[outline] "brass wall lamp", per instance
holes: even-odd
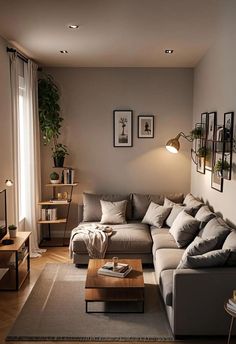
[[[178,152],[180,148],[180,144],[179,140],[181,136],[182,137],[189,141],[189,142],[193,142],[193,137],[190,135],[186,135],[182,132],[180,132],[176,137],[169,140],[166,144],[166,148],[169,152],[174,153],[178,153]]]

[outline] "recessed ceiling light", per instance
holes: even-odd
[[[64,54],[68,54],[68,51],[66,50],[61,50],[60,53]]]
[[[71,29],[78,29],[79,27],[79,25],[69,25],[68,28]]]
[[[165,52],[167,54],[171,54],[175,51],[174,50],[170,49],[166,49]]]

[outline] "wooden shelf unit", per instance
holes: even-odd
[[[46,187],[48,187],[52,188],[52,200],[47,200],[38,202],[38,206],[44,207],[51,206],[66,206],[67,208],[66,213],[66,217],[57,219],[55,220],[44,220],[40,219],[38,220],[38,224],[44,225],[48,225],[48,236],[47,238],[43,237],[41,241],[41,246],[43,247],[52,246],[52,244],[51,240],[53,239],[51,236],[51,225],[64,225],[64,229],[63,233],[62,244],[60,245],[58,243],[54,246],[65,246],[67,245],[66,235],[69,215],[70,211],[70,207],[72,199],[73,189],[74,187],[78,186],[78,182],[70,184],[59,183],[55,184],[49,183],[45,184]],[[57,200],[56,197],[56,189],[59,188],[70,188],[68,199],[63,201],[64,200]]]

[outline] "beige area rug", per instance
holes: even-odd
[[[169,326],[158,287],[155,283],[154,272],[150,269],[145,271],[144,275],[145,283],[145,313],[85,313],[84,288],[86,273],[86,269],[79,269],[71,264],[47,264],[40,276],[6,339],[9,341],[77,341],[154,341],[173,340],[172,332]],[[117,303],[115,312],[122,311],[124,306],[129,311],[127,303],[124,305]],[[101,303],[94,307],[108,307]]]

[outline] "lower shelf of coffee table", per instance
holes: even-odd
[[[144,289],[142,288],[118,288],[120,289],[115,288],[107,289],[102,288],[98,289],[94,288],[92,289],[85,289],[85,301],[92,302],[120,301],[143,301],[144,299]]]

